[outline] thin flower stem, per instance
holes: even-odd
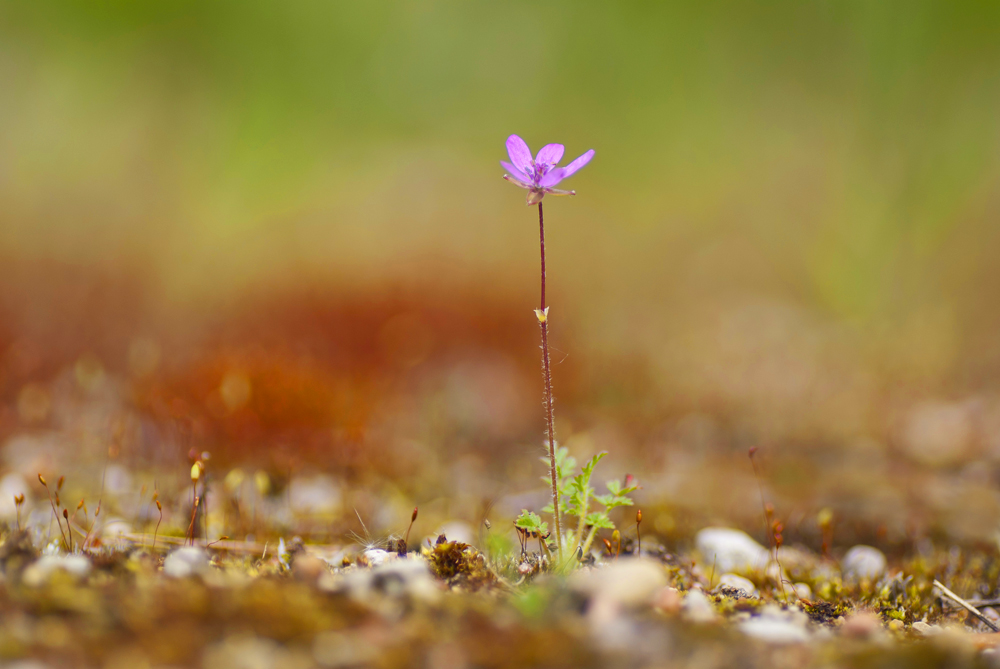
[[[541,330],[543,374],[545,383],[545,400],[552,494],[557,552],[562,553],[562,541],[558,483],[556,463],[554,423],[553,418],[553,400],[549,351],[548,344],[548,318],[545,295],[546,281],[544,227],[542,203],[538,202],[540,241],[541,273],[541,291],[540,308],[537,314]]]

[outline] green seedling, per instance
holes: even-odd
[[[588,554],[598,531],[602,529],[617,530],[608,512],[617,507],[635,505],[629,495],[640,487],[630,475],[623,481],[611,480],[606,483],[607,494],[597,494],[591,483],[595,467],[607,455],[604,451],[595,455],[576,472],[576,460],[564,446],[556,451],[555,460],[559,494],[559,516],[573,516],[578,519],[575,531],[567,529],[564,535],[565,557],[574,556],[581,559]],[[515,523],[521,529],[538,532],[538,525],[547,528],[537,515],[524,510]],[[554,507],[550,504],[541,510],[554,515]]]
[[[547,557],[549,554],[549,548],[546,542],[550,535],[547,523],[543,522],[537,514],[524,510],[523,509],[521,514],[515,522],[516,527],[522,540],[522,555],[526,554],[526,543],[528,538],[533,538],[538,539],[540,549]]]

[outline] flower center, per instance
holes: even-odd
[[[532,159],[531,168],[529,175],[536,186],[537,184],[553,166],[546,163],[537,163]]]

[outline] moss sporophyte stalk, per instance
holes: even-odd
[[[548,465],[548,476],[542,478],[551,488],[551,503],[542,510],[552,515],[556,552],[561,564],[566,558],[587,556],[597,531],[603,528],[615,529],[607,511],[615,507],[634,504],[627,495],[639,487],[614,481],[607,482],[608,495],[596,495],[590,484],[593,470],[605,453],[598,453],[576,474],[576,461],[565,448],[557,447],[554,428],[552,378],[548,339],[550,318],[546,297],[546,270],[544,220],[542,200],[546,195],[575,195],[575,191],[556,189],[557,185],[589,163],[595,153],[592,148],[562,168],[557,166],[564,153],[564,145],[551,143],[542,147],[534,157],[525,141],[517,135],[511,135],[506,142],[510,162],[499,161],[507,171],[503,179],[529,191],[526,204],[538,206],[541,275],[540,305],[534,312],[541,331],[542,364],[545,418],[547,430],[547,456],[541,459]],[[548,525],[536,514],[525,509],[514,524],[530,536],[539,538],[543,553],[547,553]],[[564,514],[579,518],[576,529],[564,531],[562,521]],[[591,499],[605,507],[600,511],[590,512]]]

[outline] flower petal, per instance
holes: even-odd
[[[513,184],[525,189],[532,189],[533,187],[531,184],[524,182],[517,178],[509,174],[502,175],[504,179]]]
[[[532,162],[532,156],[528,145],[518,135],[510,135],[506,141],[506,145],[511,162],[520,170],[526,173],[530,173]]]
[[[512,176],[520,181],[527,183],[531,183],[531,178],[527,176],[524,172],[513,165],[505,161],[500,161],[501,166]]]
[[[548,144],[540,149],[535,159],[536,164],[546,164],[550,166],[554,166],[562,159],[564,152],[564,146],[560,144]]]
[[[552,187],[559,183],[565,176],[565,168],[553,168],[539,179],[538,185],[544,188]]]
[[[561,178],[567,178],[589,163],[596,152],[592,149],[583,154],[566,166],[562,168],[562,173]]]

